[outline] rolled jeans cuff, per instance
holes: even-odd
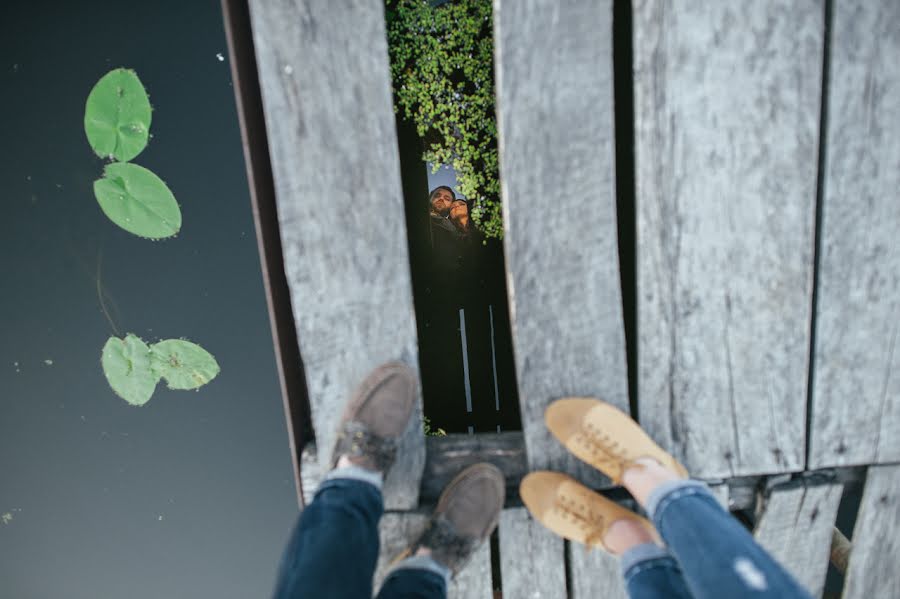
[[[371,484],[375,486],[381,492],[384,478],[382,473],[354,465],[332,469],[324,478],[324,481],[339,479],[346,479],[357,480]]]
[[[628,573],[630,569],[637,565],[654,560],[667,558],[673,560],[671,554],[664,548],[654,543],[644,543],[626,550],[620,557],[620,567],[623,577],[627,578]]]
[[[445,588],[449,589],[452,573],[450,569],[436,561],[431,556],[419,555],[406,558],[393,567],[391,572],[402,569],[417,569],[429,571],[443,577],[445,584]]]
[[[705,495],[715,500],[705,483],[701,481],[681,479],[664,483],[659,486],[651,493],[646,502],[645,509],[649,519],[658,527],[657,522],[657,517],[661,510],[669,503],[683,496],[690,495]]]

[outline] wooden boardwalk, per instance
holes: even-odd
[[[494,0],[495,64],[509,298],[523,432],[423,440],[417,415],[384,493],[389,512],[382,523],[382,567],[421,525],[442,484],[465,464],[487,458],[501,466],[513,491],[500,523],[494,572],[489,546],[482,549],[451,591],[451,597],[490,597],[492,584],[501,583],[504,597],[625,597],[615,558],[556,539],[529,517],[513,490],[528,469],[548,468],[567,472],[597,488],[609,483],[569,456],[543,427],[542,412],[550,400],[567,395],[599,396],[634,414],[655,439],[684,462],[695,477],[708,480],[726,505],[757,510],[756,536],[817,596],[822,593],[843,480],[868,472],[843,593],[847,597],[900,597],[900,355],[896,350],[900,319],[900,6],[893,0],[819,0],[781,1],[697,0],[686,6],[665,0],[633,0],[634,181],[636,302],[624,307],[620,273],[616,167],[612,0]],[[415,323],[382,0],[249,2],[282,247],[316,443],[303,449],[303,484],[311,490],[327,465],[339,412],[355,384],[376,364],[398,358],[418,369]],[[625,310],[637,316],[636,359],[627,364]],[[629,365],[636,380],[636,397],[628,397]]]

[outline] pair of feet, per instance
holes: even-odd
[[[401,363],[387,363],[370,373],[355,392],[342,416],[333,453],[333,467],[356,466],[385,474],[393,462],[399,439],[407,427],[417,396],[417,377],[410,368]],[[496,526],[505,500],[505,480],[502,472],[493,465],[482,463],[470,466],[458,474],[444,489],[425,531],[399,558],[415,555],[427,555],[456,574],[474,552],[490,535]]]
[[[547,426],[569,451],[627,488],[643,506],[655,488],[666,482],[688,477],[685,469],[651,440],[631,418],[612,406],[596,399],[569,398],[554,401],[544,414]],[[615,504],[564,474],[552,472],[534,472],[523,478],[519,493],[533,517],[561,536],[591,546],[600,546],[618,555],[636,545],[659,540],[658,534],[647,520]],[[398,441],[410,420],[417,394],[417,380],[414,372],[402,363],[388,363],[374,370],[356,390],[342,417],[333,454],[335,467],[354,465],[382,473],[388,470],[393,461]],[[424,534],[411,545],[406,554],[429,555],[455,573],[495,528],[505,499],[505,478],[497,468],[489,464],[475,464],[462,472],[445,488]]]
[[[655,489],[668,482],[687,478],[687,472],[673,457],[664,451],[628,416],[610,404],[592,398],[565,398],[553,402],[545,411],[545,422],[551,433],[575,456],[602,472],[618,484],[624,485],[643,507]],[[591,547],[599,546],[614,554],[620,554],[637,545],[661,541],[657,532],[649,521],[596,493],[565,474],[540,470],[525,476],[520,487],[520,494],[531,515],[556,534]]]

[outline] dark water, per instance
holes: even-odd
[[[3,597],[67,598],[128,597],[259,597],[270,593],[277,562],[297,510],[289,448],[269,329],[219,3],[205,2],[155,2],[3,3],[0,16],[0,181],[3,211],[0,225],[2,292],[0,307],[0,592]],[[82,126],[84,102],[93,84],[107,71],[122,66],[135,69],[149,92],[154,109],[151,144],[134,161],[164,178],[181,205],[185,224],[177,238],[153,243],[116,228],[101,212],[91,190],[104,166],[87,145]],[[114,330],[138,334],[148,342],[184,336],[214,353],[223,371],[200,391],[169,391],[161,384],[145,407],[131,407],[112,393],[100,369],[100,349]]]

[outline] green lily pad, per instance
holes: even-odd
[[[152,369],[151,360],[151,350],[144,341],[132,334],[127,334],[124,340],[116,337],[110,337],[103,348],[101,362],[104,373],[112,389],[123,399],[130,404],[140,406],[148,402],[155,389],[160,376]]]
[[[182,219],[180,209],[172,193],[162,180],[146,168],[130,163],[112,163],[105,166],[104,177],[94,182],[94,193],[103,212],[118,226],[138,236],[153,239],[159,239],[172,236],[180,230]]]
[[[121,68],[109,72],[98,81],[90,92],[86,103],[84,121],[85,133],[94,152],[102,158],[110,158],[120,161],[129,161],[138,155],[147,145],[152,111],[146,91],[133,70]]]
[[[216,377],[220,370],[219,366],[214,357],[202,347],[189,341],[176,339],[169,339],[158,342],[150,347],[152,366],[158,375],[165,378],[170,389],[195,389],[207,383]]]

